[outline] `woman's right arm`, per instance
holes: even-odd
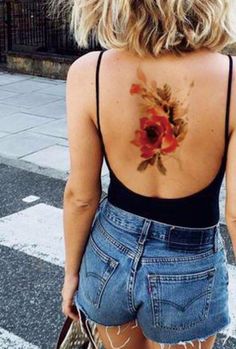
[[[226,201],[225,214],[226,222],[231,239],[233,247],[235,257],[236,259],[236,60],[234,57],[234,76],[232,93],[231,98],[232,98],[231,109],[231,120],[232,130],[230,138],[227,158],[226,177]]]

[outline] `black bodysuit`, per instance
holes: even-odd
[[[209,185],[201,190],[191,195],[179,198],[162,198],[145,196],[134,192],[125,186],[115,175],[109,163],[105,148],[101,130],[99,108],[99,74],[102,55],[105,51],[102,51],[99,56],[97,65],[96,76],[97,117],[98,130],[102,144],[103,152],[110,174],[110,182],[108,190],[108,201],[115,206],[127,211],[150,219],[169,224],[185,227],[209,227],[217,224],[219,220],[219,195],[221,186],[224,176],[226,166],[228,143],[229,121],[233,71],[233,59],[229,54],[229,68],[228,87],[225,123],[225,147],[220,168],[215,177]]]

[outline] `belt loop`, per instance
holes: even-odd
[[[217,252],[219,248],[218,244],[219,240],[219,231],[218,226],[219,225],[215,226],[214,233],[214,250],[215,254]]]
[[[146,219],[145,218],[144,223],[142,227],[141,233],[139,238],[138,243],[142,245],[144,244],[147,238],[150,227],[152,222],[150,221],[152,220]]]
[[[170,245],[170,238],[172,230],[176,229],[174,228],[176,227],[172,225],[169,230],[168,233],[168,241],[167,239],[168,248]]]

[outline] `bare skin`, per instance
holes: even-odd
[[[126,324],[120,326],[116,326],[107,328],[103,325],[97,324],[97,328],[105,349],[168,349],[179,349],[183,348],[190,349],[213,349],[216,338],[216,335],[210,337],[205,341],[201,342],[197,341],[193,341],[194,346],[188,343],[184,346],[183,344],[177,345],[165,345],[164,347],[157,343],[150,340],[145,337],[140,327],[136,324],[135,320]]]

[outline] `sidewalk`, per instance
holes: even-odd
[[[69,165],[69,158],[66,119],[65,90],[65,81],[48,79],[34,76],[19,74],[12,74],[4,72],[0,72],[0,162],[3,162],[45,174],[53,177],[66,179],[68,175]],[[106,191],[108,184],[108,170],[104,163],[102,171],[102,177],[103,189]]]

